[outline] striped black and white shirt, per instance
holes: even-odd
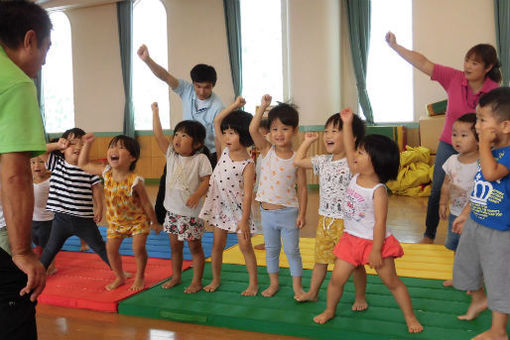
[[[93,185],[100,183],[100,178],[95,175],[88,174],[76,165],[72,165],[67,162],[63,158],[50,153],[47,164],[48,168],[51,172],[49,194],[46,209],[55,212],[63,213],[84,218],[94,218],[93,210],[92,189]]]

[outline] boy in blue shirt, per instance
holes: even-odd
[[[466,314],[458,317],[462,320],[472,320],[488,307],[492,312],[492,327],[473,339],[508,339],[506,328],[510,311],[510,267],[508,263],[510,255],[510,195],[510,88],[502,87],[491,91],[482,97],[477,108],[477,122],[475,127],[479,136],[480,165],[474,179],[474,187],[470,198],[470,202],[453,224],[453,231],[462,233],[455,258],[453,278],[454,288],[472,291],[472,300]],[[487,298],[482,287],[485,282]]]

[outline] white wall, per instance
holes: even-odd
[[[310,1],[306,0],[288,0],[288,30],[289,88],[290,98],[298,107],[300,114],[300,125],[323,125],[330,115],[340,110],[340,8],[339,1],[331,0]]]
[[[288,94],[299,107],[302,125],[322,125],[328,116],[345,106],[357,107],[356,89],[349,47],[345,11],[339,0],[281,0],[287,1],[288,11],[288,82],[287,86]],[[113,2],[84,8],[67,9],[73,32],[73,44],[75,87],[76,124],[86,130],[101,131],[122,131],[124,100],[117,31],[116,6]],[[218,72],[218,82],[214,90],[227,105],[234,99],[225,29],[222,0],[162,0],[168,12],[169,56],[169,69],[175,76],[189,79],[189,70],[197,63],[213,64]],[[413,30],[414,48],[424,54],[432,61],[461,69],[465,52],[476,43],[484,42],[495,44],[495,35],[492,0],[414,0],[413,5]],[[423,114],[426,103],[443,99],[446,95],[441,87],[416,71],[414,77],[415,119]],[[172,127],[182,118],[180,100],[175,94],[171,94]],[[66,0],[53,0],[45,3],[45,7],[51,8],[53,4],[62,7]]]

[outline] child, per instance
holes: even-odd
[[[333,250],[344,230],[344,209],[345,193],[352,176],[347,160],[343,139],[343,126],[340,114],[337,113],[329,117],[325,125],[323,140],[328,155],[318,155],[311,158],[306,158],[306,154],[312,143],[316,141],[318,137],[317,133],[305,133],[305,139],[296,153],[294,164],[298,167],[306,169],[313,169],[315,174],[319,175],[320,191],[319,218],[315,242],[315,261],[309,290],[306,294],[295,296],[298,302],[317,301],[320,288],[326,276],[328,264],[334,264],[336,257]],[[355,291],[356,295],[352,310],[361,311],[368,308],[365,295],[366,285],[366,274],[364,266],[358,266],[354,270]],[[366,130],[361,119],[355,115],[352,126],[355,143],[362,139]]]
[[[87,173],[78,167],[78,160],[83,144],[81,139],[86,133],[77,127],[64,132],[58,142],[46,144],[48,153],[41,156],[45,161],[47,158],[47,167],[52,172],[50,180],[50,188],[46,209],[55,212],[49,239],[41,257],[41,263],[47,268],[63,245],[67,238],[75,234],[84,240],[99,256],[109,267],[109,262],[107,257],[105,243],[96,225],[102,218],[103,207],[101,183],[99,177]],[[64,154],[63,158],[55,154],[58,149]]]
[[[349,167],[354,175],[347,189],[344,209],[345,230],[334,250],[337,257],[327,292],[327,306],[324,312],[314,317],[316,323],[322,324],[334,317],[337,305],[343,293],[344,285],[356,266],[368,264],[375,269],[383,282],[391,291],[402,311],[410,333],[417,333],[423,330],[414,313],[408,291],[406,287],[396,274],[394,258],[403,256],[402,248],[396,239],[386,227],[386,222],[388,199],[384,183],[397,177],[399,166],[399,151],[397,145],[387,137],[380,135],[370,135],[361,140],[356,151],[354,147],[354,140],[352,128],[353,112],[349,109],[345,109],[340,113],[343,123],[343,136]]]
[[[239,245],[244,257],[249,277],[249,286],[241,295],[248,296],[255,296],[258,292],[257,269],[256,259],[251,242],[251,234],[257,230],[250,217],[253,187],[255,175],[253,162],[247,150],[253,143],[247,128],[252,118],[251,114],[238,110],[246,103],[242,97],[238,97],[234,103],[225,109],[215,118],[214,122],[216,133],[216,149],[220,157],[211,177],[208,191],[204,205],[199,215],[211,226],[215,226],[212,257],[212,272],[213,278],[210,284],[203,288],[208,292],[213,292],[220,286],[221,278],[222,257],[226,242],[227,232],[236,232],[238,237]]]
[[[207,192],[212,169],[207,156],[208,150],[204,144],[206,133],[204,126],[199,121],[186,120],[179,122],[174,130],[172,145],[163,134],[159,116],[159,109],[157,103],[152,103],[153,117],[153,129],[159,148],[166,156],[166,165],[167,171],[164,202],[164,207],[166,211],[166,216],[164,222],[164,230],[169,234],[172,253],[172,268],[173,272],[172,279],[161,286],[166,289],[173,287],[181,282],[184,243],[186,239],[192,256],[193,268],[193,278],[190,286],[185,289],[184,293],[196,293],[202,289],[202,280],[204,265],[204,253],[202,248],[201,241],[205,228],[202,220],[198,218],[201,207],[201,199]]]
[[[51,173],[47,169],[44,160],[40,157],[35,157],[31,159],[31,168],[33,177],[34,195],[34,208],[32,220],[32,242],[36,245],[35,252],[40,256],[48,241],[54,216],[53,212],[46,210],[46,205],[48,198]],[[48,268],[47,273],[49,275],[56,273],[55,264],[53,260]]]
[[[452,132],[452,145],[458,153],[449,157],[442,167],[445,172],[445,178],[441,190],[440,207],[439,212],[442,219],[448,218],[448,234],[445,244],[446,248],[455,251],[457,247],[460,235],[452,232],[452,224],[456,217],[460,215],[463,209],[469,201],[469,197],[473,187],[473,179],[478,167],[478,136],[475,129],[476,117],[476,113],[468,113],[458,118],[453,125]],[[452,280],[443,281],[443,287],[452,286],[453,282]],[[450,213],[448,214],[448,201]]]
[[[510,256],[510,204],[509,200],[510,190],[510,133],[510,88],[504,87],[493,90],[481,97],[477,110],[477,121],[475,126],[479,136],[479,148],[480,164],[474,179],[474,186],[470,198],[470,203],[453,223],[453,231],[461,233],[454,264],[453,279],[454,287],[461,290],[470,290],[472,300],[466,314],[457,318],[467,320],[474,319],[488,306],[492,313],[492,327],[473,339],[508,339],[506,330],[510,308],[510,268],[507,263]],[[482,290],[485,282],[487,298]]]
[[[110,141],[107,151],[107,159],[108,165],[93,163],[89,161],[90,149],[95,137],[91,132],[83,137],[84,145],[78,161],[80,168],[89,173],[102,176],[104,180],[104,190],[107,210],[106,215],[108,223],[107,234],[107,254],[113,271],[116,277],[114,281],[105,286],[106,290],[113,290],[124,284],[126,280],[126,276],[122,268],[122,259],[119,252],[120,245],[125,237],[133,237],[132,246],[137,265],[137,269],[134,281],[129,290],[138,291],[144,288],[144,275],[147,262],[146,240],[151,228],[158,234],[162,227],[157,223],[154,210],[150,202],[144,186],[143,179],[134,172],[135,167],[140,155],[140,146],[136,140],[128,136],[118,135]]]
[[[256,200],[260,202],[261,220],[265,242],[267,270],[270,278],[270,286],[261,293],[266,297],[272,297],[279,289],[279,257],[282,244],[289,263],[293,284],[294,295],[298,296],[304,293],[301,282],[302,272],[302,262],[299,247],[299,230],[305,225],[306,203],[307,198],[306,185],[306,179],[304,169],[298,169],[292,164],[295,154],[292,148],[292,139],[297,133],[299,119],[297,111],[291,106],[287,104],[280,104],[271,109],[268,115],[272,144],[260,133],[258,129],[264,112],[271,102],[271,96],[266,94],[262,98],[261,103],[250,125],[250,133],[262,156],[260,180]],[[295,188],[297,182],[298,195]]]

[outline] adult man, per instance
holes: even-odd
[[[35,78],[45,62],[46,55],[51,43],[50,32],[52,26],[48,15],[44,9],[27,1],[0,2],[0,163],[1,197],[9,243],[5,241],[5,230],[0,235],[0,244],[4,244],[0,251],[0,339],[37,339],[35,316],[36,297],[44,290],[46,276],[44,268],[31,249],[31,223],[34,204],[30,158],[46,151],[43,128],[34,84],[31,78]]]
[[[203,64],[198,64],[193,67],[190,73],[192,84],[182,79],[178,79],[154,61],[150,56],[147,46],[143,45],[138,50],[138,55],[148,66],[153,73],[160,79],[167,83],[171,88],[175,92],[180,96],[183,107],[183,119],[188,120],[196,120],[203,124],[206,129],[206,134],[205,145],[211,153],[209,159],[213,168],[215,167],[217,160],[215,141],[214,118],[224,107],[219,97],[213,91],[217,78],[216,70],[211,66]],[[159,223],[163,223],[164,217],[166,213],[162,203],[164,198],[166,175],[166,166],[160,181],[160,185],[155,208]]]

